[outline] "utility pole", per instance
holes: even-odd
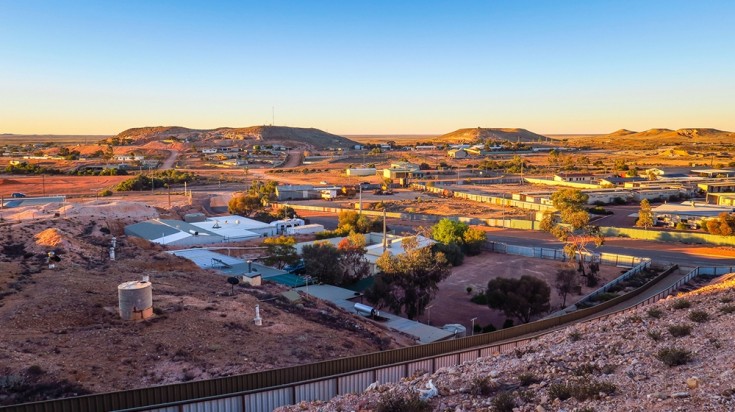
[[[383,252],[384,254],[387,248],[387,239],[386,220],[386,208],[384,203],[383,212]]]
[[[358,214],[361,215],[362,211],[362,184],[360,183],[358,184],[359,188],[359,210]]]
[[[171,208],[171,187],[169,184],[168,189],[168,206],[170,210]]]

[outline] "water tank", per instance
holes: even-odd
[[[454,333],[454,334],[456,338],[465,337],[466,335],[466,327],[461,324],[446,324],[441,328],[444,330]]]
[[[149,318],[153,315],[152,298],[152,284],[148,281],[130,281],[118,285],[119,309],[119,313],[122,319],[127,320],[140,320]]]
[[[380,314],[373,307],[359,303],[355,303],[354,306],[355,311],[359,314],[373,317]]]

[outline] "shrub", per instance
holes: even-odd
[[[603,292],[594,297],[594,301],[595,300],[599,302],[605,302],[619,296],[617,293],[605,292]]]
[[[582,336],[582,335],[579,331],[575,330],[568,334],[568,338],[571,342],[575,342],[580,340]]]
[[[492,401],[492,410],[495,412],[512,412],[516,405],[515,400],[513,396],[510,392],[502,392],[495,396]]]
[[[528,372],[526,373],[522,373],[518,375],[518,379],[522,387],[523,386],[528,386],[532,384],[540,382],[539,381],[539,379],[533,374]]]
[[[100,197],[105,197],[112,196],[113,192],[111,190],[107,189],[100,191],[99,194]]]
[[[394,392],[389,392],[381,397],[379,402],[376,408],[376,412],[395,412],[414,411],[419,412],[430,411],[431,409],[429,404],[419,399],[418,394],[419,393],[413,392],[405,394]]]
[[[492,384],[490,377],[475,377],[471,383],[470,389],[470,393],[474,395],[479,395],[488,396],[492,394],[495,388]]]
[[[473,295],[470,299],[471,302],[477,304],[483,305],[487,305],[487,295],[483,293],[480,293]]]
[[[672,308],[677,310],[682,309],[686,309],[691,307],[691,302],[685,299],[679,299],[672,304]]]
[[[656,341],[660,341],[662,337],[661,332],[657,330],[650,330],[647,332],[647,336],[653,340]]]
[[[672,325],[668,327],[668,330],[671,335],[675,337],[681,337],[689,335],[691,331],[691,326],[689,325]]]
[[[585,363],[576,368],[572,371],[573,375],[578,376],[584,376],[592,374],[599,372],[599,368],[595,365],[590,363]]]
[[[726,314],[729,314],[735,312],[735,305],[727,305],[720,308],[720,311]]]
[[[662,361],[666,365],[671,367],[681,365],[688,363],[691,359],[691,352],[683,349],[675,348],[664,348],[659,350],[656,356],[658,360]]]
[[[549,393],[550,397],[559,399],[563,401],[572,397],[579,401],[583,401],[592,398],[598,397],[600,393],[611,395],[616,392],[617,388],[613,383],[583,379],[572,381],[573,382],[552,384],[549,389]]]
[[[705,322],[709,320],[709,315],[706,311],[696,310],[690,313],[688,317],[690,320],[696,322],[701,323]]]
[[[657,308],[652,308],[647,311],[648,316],[652,318],[659,319],[663,315],[663,311],[661,309]]]
[[[732,299],[734,298],[728,296],[720,298],[720,302],[723,303],[730,303],[734,300]]]

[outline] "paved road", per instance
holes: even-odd
[[[637,240],[626,238],[606,238],[606,244],[595,251],[651,258],[655,263],[664,264],[676,263],[683,267],[710,266],[728,266],[735,265],[735,256],[721,256],[707,253],[713,248],[707,246]],[[488,228],[488,240],[523,246],[536,247],[562,248],[562,243],[545,232],[495,228]],[[337,216],[328,214],[307,216],[312,223],[322,224],[328,229],[334,229],[337,225]],[[395,219],[388,219],[387,223],[390,230],[395,230],[396,233],[414,233],[415,227],[411,223]]]
[[[684,267],[732,265],[735,263],[735,257],[708,254],[709,247],[698,245],[689,245],[685,244],[647,241],[624,238],[606,238],[606,244],[595,251],[646,257],[650,257],[655,263],[676,263]],[[500,229],[488,232],[488,240],[510,243],[523,246],[561,247],[561,243],[547,233],[542,232],[507,229]]]

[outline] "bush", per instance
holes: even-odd
[[[536,376],[531,373],[526,372],[528,373],[523,373],[519,375],[518,374],[518,379],[522,387],[523,386],[528,386],[532,384],[540,382],[539,381],[539,380]]]
[[[552,384],[549,389],[549,394],[551,398],[557,398],[563,401],[572,397],[579,401],[584,401],[591,398],[597,398],[602,393],[610,395],[616,392],[617,388],[614,384],[607,382],[602,382],[585,379],[581,379],[567,383],[560,383]]]
[[[727,305],[720,308],[720,311],[726,314],[729,314],[735,312],[735,305]]]
[[[573,331],[568,334],[568,338],[571,342],[575,342],[580,340],[582,336],[582,334],[578,331],[574,330],[576,331]]]
[[[648,316],[652,318],[659,319],[663,315],[663,311],[661,309],[657,308],[652,308],[647,311]]]
[[[657,330],[650,330],[647,332],[647,336],[653,340],[656,341],[660,341],[662,337],[661,332]]]
[[[416,392],[405,394],[394,392],[390,392],[382,396],[376,408],[376,412],[395,412],[414,411],[419,412],[430,411],[431,409],[430,405],[426,402],[420,400]]]
[[[668,330],[671,335],[675,337],[681,337],[689,335],[691,331],[691,326],[689,325],[672,325],[668,327]]]
[[[619,296],[617,293],[603,292],[594,297],[594,300],[600,302],[605,302]]]
[[[471,381],[470,392],[471,394],[476,396],[480,395],[484,396],[488,396],[493,393],[495,388],[493,386],[490,377],[476,377]]]
[[[690,308],[691,306],[691,302],[685,299],[679,299],[672,304],[672,308],[677,310],[682,309]]]
[[[497,412],[512,412],[516,405],[515,400],[513,396],[510,392],[502,392],[495,396],[492,401],[492,411]]]
[[[690,320],[696,322],[701,323],[705,322],[709,320],[709,314],[705,311],[695,310],[690,313],[688,317]]]
[[[664,348],[659,350],[656,356],[658,360],[662,361],[666,365],[671,367],[681,365],[688,363],[691,359],[691,352],[683,349],[675,348]]]
[[[99,192],[99,196],[101,197],[105,197],[112,196],[113,192],[111,190],[107,189],[106,189]]]
[[[488,296],[483,293],[473,295],[470,299],[472,303],[474,303],[482,305],[487,305],[487,297]]]

